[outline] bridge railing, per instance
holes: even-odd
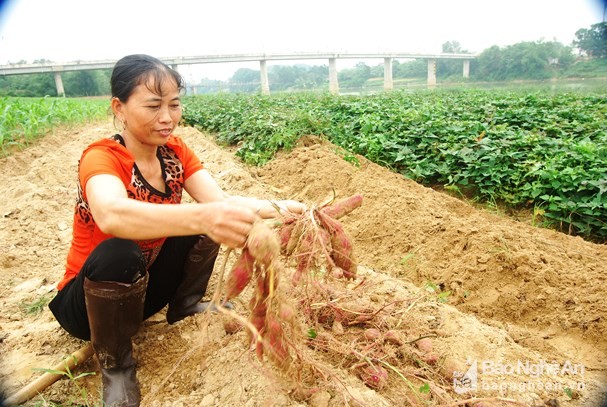
[[[261,93],[270,94],[267,66],[267,61],[304,60],[329,60],[329,90],[333,93],[339,93],[339,87],[337,79],[337,69],[336,60],[341,59],[384,59],[384,90],[393,90],[392,67],[392,60],[397,59],[425,59],[428,63],[427,87],[436,87],[436,61],[442,59],[463,60],[463,77],[469,77],[470,61],[478,56],[474,54],[442,53],[438,54],[432,53],[391,52],[377,53],[345,53],[311,52],[309,53],[262,53],[167,57],[159,59],[176,69],[181,65],[190,65],[216,63],[229,63],[259,61],[260,71]],[[16,64],[0,65],[0,76],[45,73],[53,73],[58,95],[65,95],[61,74],[63,72],[72,71],[112,69],[117,60],[98,60],[96,61],[75,61],[58,63],[50,62],[35,64]]]

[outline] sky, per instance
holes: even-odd
[[[364,2],[355,0],[307,0],[303,1],[263,0],[0,0],[0,64],[41,59],[62,62],[81,60],[116,60],[127,54],[145,53],[158,57],[166,57],[250,53],[303,52],[440,52],[443,43],[456,40],[464,50],[477,53],[494,45],[502,47],[524,41],[555,40],[570,46],[577,30],[604,21],[605,0],[377,0]],[[239,67],[259,68],[258,63],[208,65],[185,68],[184,77],[201,75],[213,79],[226,79]],[[338,60],[338,69],[360,61]],[[308,61],[309,64],[326,65],[328,61]],[[383,61],[377,60],[370,63],[375,66]]]

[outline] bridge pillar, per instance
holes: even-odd
[[[428,88],[432,88],[436,87],[436,59],[428,59],[427,65],[428,63],[427,84]]]
[[[267,67],[267,61],[265,60],[260,60],[260,69],[261,89],[261,93],[264,95],[268,95],[271,93],[270,92]]]
[[[386,57],[388,58],[384,58],[384,91],[389,91],[393,90],[393,83],[392,62],[392,58]]]
[[[465,78],[469,78],[470,68],[470,60],[466,59],[464,60],[463,61],[463,77]]]
[[[330,58],[329,61],[329,92],[332,94],[339,94],[339,90],[338,77],[336,63],[336,58]]]
[[[57,95],[61,97],[65,97],[65,93],[63,84],[60,72],[55,72],[54,75],[55,84],[56,84]]]

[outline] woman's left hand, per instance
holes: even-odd
[[[308,210],[308,206],[300,202],[293,200],[281,200],[277,201],[263,200],[258,200],[259,205],[256,210],[260,217],[266,219],[271,218],[275,218],[281,215],[285,215],[286,213],[301,214]]]
[[[284,200],[278,202],[278,207],[283,208],[287,211],[296,214],[302,214],[308,210],[308,206],[298,201],[292,200]]]
[[[275,218],[286,213],[301,214],[308,210],[308,206],[298,201],[292,200],[267,200],[237,196],[233,196],[227,199],[233,201],[253,209],[258,216],[265,219]]]

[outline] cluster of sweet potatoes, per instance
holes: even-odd
[[[337,275],[350,279],[355,279],[357,271],[357,265],[351,240],[338,220],[360,206],[363,200],[362,195],[357,194],[329,205],[312,209],[301,215],[289,215],[285,217],[279,231],[281,252],[287,256],[296,259],[296,268],[292,278],[293,285],[297,285],[301,279],[309,276],[311,271],[315,271],[324,260],[328,270]]]
[[[249,335],[251,346],[255,347],[259,359],[265,356],[281,367],[287,367],[290,363],[290,342],[285,330],[295,325],[295,311],[281,295],[280,288],[281,279],[287,278],[281,254],[285,255],[288,259],[295,259],[296,266],[291,278],[292,284],[297,285],[301,279],[310,277],[316,270],[322,260],[326,261],[327,269],[338,275],[352,279],[356,277],[357,264],[354,258],[352,242],[337,219],[349,213],[361,205],[362,195],[355,195],[332,204],[312,208],[301,214],[288,213],[280,217],[274,225],[261,221],[257,222],[249,234],[246,244],[232,268],[227,278],[225,288],[225,300],[230,300],[240,295],[247,286],[254,284],[254,289],[249,302]]]

